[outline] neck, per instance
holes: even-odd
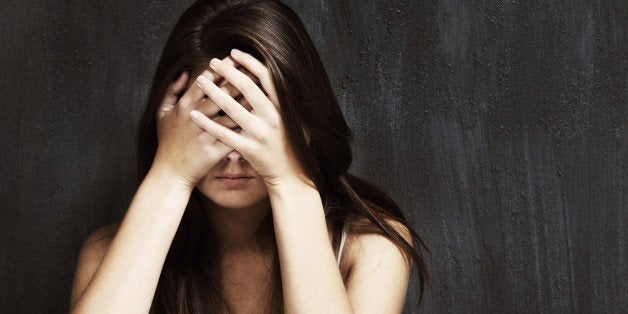
[[[225,253],[240,253],[250,251],[256,251],[260,250],[260,237],[264,230],[261,230],[265,221],[271,213],[271,206],[268,198],[249,207],[241,208],[226,208],[218,205],[207,198],[203,197],[202,205],[206,215],[210,227],[219,244],[219,250]]]

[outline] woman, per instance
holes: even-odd
[[[113,312],[195,313],[217,312],[274,313],[326,312],[331,313],[360,312],[389,313],[400,312],[403,306],[411,266],[415,264],[419,278],[421,298],[428,274],[419,249],[424,243],[409,226],[399,208],[384,192],[347,172],[352,160],[350,141],[352,136],[333,93],[323,65],[301,21],[293,11],[278,1],[215,0],[195,2],[182,16],[169,37],[157,68],[138,134],[138,176],[141,183],[122,222],[97,229],[84,243],[79,256],[72,294],[71,308],[78,313]]]

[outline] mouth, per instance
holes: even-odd
[[[238,175],[234,175],[232,176],[218,176],[215,178],[220,179],[229,179],[233,180],[238,179],[248,179],[253,178],[252,176]]]
[[[221,185],[228,188],[244,188],[248,186],[248,183],[252,181],[253,177],[247,176],[218,176],[220,177],[216,177],[216,180],[221,183],[219,184]]]

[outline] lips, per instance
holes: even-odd
[[[247,178],[253,178],[253,176],[251,176],[244,174],[222,174],[216,177],[217,178],[226,178],[230,179]]]
[[[217,182],[224,188],[229,189],[246,189],[252,181],[253,177],[245,174],[222,174],[216,177]]]

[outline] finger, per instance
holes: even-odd
[[[248,101],[256,112],[263,116],[270,116],[275,110],[272,103],[264,93],[255,83],[255,82],[239,70],[227,63],[224,63],[217,59],[213,59],[210,65],[214,71],[223,77],[239,90]],[[233,119],[237,121],[237,118],[232,116]]]
[[[253,115],[250,112],[208,79],[203,79],[201,75],[197,81],[199,85],[205,92],[213,102],[213,103],[217,105],[239,125],[246,130],[252,130],[259,122],[258,118]]]
[[[200,101],[207,96],[205,94],[200,88],[194,84],[192,84],[185,94],[181,98],[179,102],[187,104],[194,104]],[[223,79],[223,78],[214,71],[210,69],[205,69],[196,77],[203,75],[210,79],[212,82],[217,83]],[[226,64],[230,64],[234,66],[236,65],[235,61],[231,57],[227,57],[223,60]]]
[[[179,103],[187,105],[193,105],[203,100],[204,97],[206,96],[203,90],[198,87],[197,84],[191,84],[191,85],[186,92],[179,101]],[[222,78],[211,70],[205,70],[199,75],[202,75],[213,82],[217,82]]]
[[[211,70],[206,70],[208,71],[204,71],[202,75],[212,75],[219,78],[216,80],[220,83],[213,82],[216,84],[231,97],[239,101],[239,99],[245,99],[241,95],[239,90],[232,85],[229,81],[225,80]],[[205,114],[209,117],[213,117],[217,113],[223,110],[215,104],[208,98],[204,98],[195,103],[197,105],[191,105],[192,109],[195,109]],[[255,76],[246,69],[242,68],[243,73],[253,80],[258,84],[259,82]],[[235,66],[239,66],[230,58],[226,58],[224,61]],[[206,97],[205,93],[203,91],[203,97]],[[196,97],[197,100],[200,97]],[[199,90],[203,90],[196,88]]]
[[[228,93],[231,97],[236,98],[241,95],[240,91],[227,80],[225,79],[221,79],[217,85],[224,91]],[[250,78],[256,85],[259,84],[259,80],[256,76],[246,69],[242,67],[239,68],[235,67],[239,70],[244,74]]]
[[[221,141],[216,139],[216,138],[207,132],[203,132],[203,137],[202,141],[207,143],[212,147],[206,150],[207,154],[208,154],[219,160],[223,158],[230,152],[234,149],[232,148]],[[203,131],[201,127],[202,132]]]
[[[207,116],[207,117],[212,118],[216,117],[222,110],[219,106],[214,103],[211,98],[207,98],[201,101],[191,108],[200,112]]]
[[[269,96],[270,99],[278,110],[279,107],[278,99],[273,79],[268,68],[261,62],[250,54],[241,51],[237,49],[232,49],[231,56],[237,63],[241,65],[252,73],[258,78],[261,83],[262,87]]]
[[[224,80],[217,85],[230,96],[244,106],[249,112],[251,109],[251,107],[247,100],[241,94],[239,90],[226,80]],[[215,104],[211,100],[205,99],[209,101],[204,104],[209,109],[208,112],[212,112],[214,110],[218,110],[219,113],[222,109]],[[258,84],[257,78],[253,76],[254,75],[244,69],[246,75],[248,76]],[[213,116],[214,112],[213,114],[207,116]]]
[[[177,102],[178,98],[178,95],[182,92],[186,85],[189,77],[188,71],[183,71],[169,86],[159,107],[158,106],[157,114],[160,119],[165,112],[171,110]]]
[[[204,71],[200,73],[197,77],[200,75],[205,75],[209,78],[212,78],[212,82],[220,86],[225,84],[226,83],[223,77],[222,77],[216,73],[210,68],[212,67],[208,67],[204,69]],[[238,66],[234,59],[229,56],[228,56],[222,60],[227,64],[234,66]],[[207,76],[208,73],[211,73],[216,78],[209,76]]]
[[[208,97],[208,98],[202,100],[190,109],[193,109],[201,112],[207,116],[211,118],[218,116],[222,116],[226,114],[221,108],[221,107],[215,104],[212,99]],[[232,97],[242,104],[242,100],[246,100],[240,96],[236,98]]]
[[[197,110],[209,117],[214,121],[224,126],[233,130],[240,127],[237,123],[227,115],[223,113],[223,115],[217,114],[214,112],[207,113],[203,110],[208,106],[200,106]],[[252,109],[250,105],[245,98],[241,98],[239,102],[241,105],[249,111]],[[212,100],[208,99],[205,101],[209,102]],[[217,106],[213,103],[212,106]]]
[[[223,142],[222,141],[216,140],[213,144],[213,148],[214,146],[216,153],[217,151],[218,160],[222,159],[227,155],[234,149]]]
[[[213,121],[196,110],[191,110],[190,115],[191,119],[200,127],[206,131],[211,135],[222,142],[236,150],[240,152],[246,153],[247,149],[247,139],[243,136]]]
[[[199,111],[216,122],[233,129],[234,126],[237,126],[237,123],[222,111],[222,109],[218,106],[209,98],[208,98],[200,102],[200,103],[195,110]],[[242,97],[236,100],[248,111],[251,111],[252,108],[246,99]]]

